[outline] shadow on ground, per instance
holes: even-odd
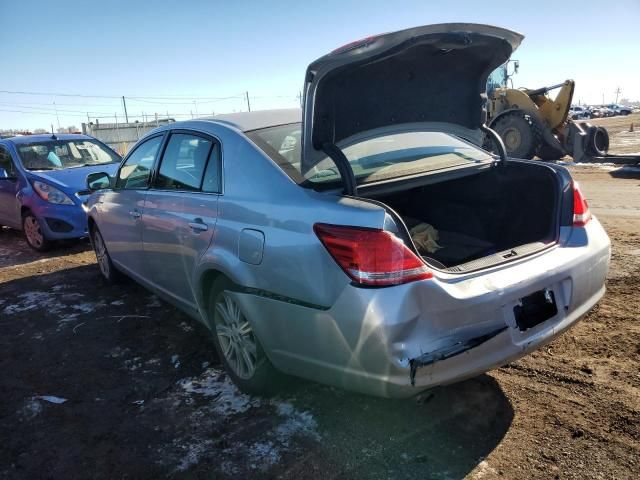
[[[640,180],[640,163],[635,166],[626,166],[619,169],[613,170],[608,173],[614,178],[632,179],[636,179]]]
[[[512,423],[513,409],[497,383],[486,375],[453,386],[438,388],[411,400],[391,400],[367,397],[308,382],[294,380],[278,399],[254,399],[238,393],[220,371],[205,329],[131,281],[108,287],[102,283],[95,264],[0,283],[0,392],[0,439],[0,475],[9,478],[83,478],[90,471],[92,478],[429,478],[464,478],[498,445]],[[67,400],[58,404],[41,399],[50,394]]]
[[[24,234],[20,231],[15,230],[0,226],[0,268],[21,265],[35,261],[65,256],[90,250],[91,246],[88,239],[71,240],[56,242],[50,251],[42,253],[36,251],[29,246],[24,238]]]

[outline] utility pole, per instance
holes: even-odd
[[[245,92],[246,97],[247,107],[249,112],[251,112],[251,108],[250,103],[248,91]]]
[[[128,123],[129,123],[127,110],[125,97],[123,95],[122,97],[122,101],[124,110],[125,118],[125,122]]]
[[[195,100],[193,100],[194,108],[195,106],[196,117],[200,116],[198,115],[197,102],[196,100]]]
[[[300,90],[298,95],[297,97],[299,101],[300,106],[302,109],[303,105],[303,99],[301,90]]]
[[[617,105],[618,101],[618,97],[621,92],[621,91],[620,87],[617,87],[616,91],[614,93],[616,94],[616,98],[615,102]]]

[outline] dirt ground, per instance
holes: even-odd
[[[616,116],[604,118],[597,118],[585,120],[585,122],[601,126],[607,129],[610,137],[610,146],[609,153],[616,154],[635,154],[640,155],[640,111],[626,116]],[[633,131],[630,130],[633,124]]]
[[[277,398],[266,400],[240,394],[221,371],[205,329],[132,282],[106,288],[101,281],[87,241],[69,243],[44,256],[30,251],[18,233],[4,229],[0,236],[0,478],[17,479],[128,478],[246,478],[325,479],[350,478],[472,479],[571,478],[633,479],[640,476],[640,169],[575,166],[571,168],[613,243],[612,263],[605,298],[583,321],[546,348],[489,374],[452,386],[437,388],[416,398],[399,401],[370,398],[303,381],[295,381]]]

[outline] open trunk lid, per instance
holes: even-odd
[[[364,135],[370,135],[379,130],[381,134],[401,129],[417,129],[453,133],[479,145],[482,141],[481,127],[485,121],[484,103],[487,77],[494,69],[507,60],[523,39],[523,35],[493,26],[464,23],[452,23],[425,26],[369,37],[344,46],[311,63],[306,71],[303,112],[302,153],[301,173],[306,173],[326,157],[325,149],[327,145],[343,148]]]

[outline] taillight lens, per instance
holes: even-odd
[[[313,230],[334,259],[349,277],[359,284],[377,286],[397,285],[414,281],[432,278],[433,274],[419,257],[414,254],[399,238],[387,231],[357,227],[316,224]]]
[[[591,218],[591,213],[587,202],[579,187],[578,183],[574,181],[573,188],[573,195],[574,199],[573,212],[573,225],[580,227],[584,226],[588,223]]]

